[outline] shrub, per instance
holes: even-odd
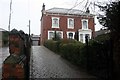
[[[46,42],[45,40],[44,46],[51,50],[55,52],[59,52],[59,47],[60,41],[48,40]]]
[[[60,46],[60,52],[62,57],[65,58],[73,63],[78,65],[82,64],[82,61],[84,61],[80,59],[84,59],[82,57],[83,55],[79,52],[82,52],[82,47],[83,49],[84,45],[85,44],[78,42],[74,43],[62,44]]]
[[[97,35],[99,36],[95,37],[95,40],[101,42],[103,42],[110,39],[110,33],[106,33],[108,34]]]
[[[110,58],[111,60],[110,55],[110,45],[109,40],[107,40],[103,42],[94,41],[90,41],[89,43],[88,50],[88,65],[87,66],[89,67],[89,71],[98,76],[101,77],[105,78],[109,76],[110,72],[108,75],[108,71],[110,70],[107,70],[111,68],[110,64],[111,66]]]
[[[61,44],[65,44],[72,43],[78,43],[78,41],[71,39],[64,39],[60,40]]]

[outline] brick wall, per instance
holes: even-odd
[[[48,30],[54,30],[63,31],[63,38],[66,39],[67,38],[67,34],[66,31],[72,31],[76,32],[77,30],[82,28],[81,18],[82,19],[88,19],[88,26],[90,30],[91,28],[92,32],[92,37],[96,36],[95,35],[94,22],[94,18],[92,17],[78,16],[72,16],[58,15],[50,15],[46,13],[46,14],[43,15],[41,19],[41,44],[43,44],[46,39],[47,41],[48,37]],[[59,17],[60,19],[59,24],[59,28],[52,28],[52,17]],[[67,26],[67,18],[74,18],[74,29],[68,29]]]

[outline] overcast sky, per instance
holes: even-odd
[[[63,8],[67,8],[69,9],[73,7],[75,8],[74,9],[84,10],[84,7],[87,0],[12,0],[12,7],[11,24],[11,31],[14,28],[18,30],[22,30],[26,33],[30,32],[29,31],[28,25],[29,23],[29,18],[31,21],[31,33],[36,34],[34,35],[39,35],[40,33],[40,25],[41,11],[43,3],[46,5],[46,9],[49,9],[55,7]],[[0,0],[0,28],[2,28],[8,30],[9,16],[10,8],[9,10],[10,6],[10,0]],[[98,22],[95,18],[95,24],[96,22],[95,29],[95,30],[99,30],[101,27],[98,23]],[[100,1],[98,0],[89,0],[89,2],[98,1]],[[108,1],[110,0],[99,0],[101,1]],[[75,5],[77,5],[78,6],[74,7]],[[91,10],[91,11],[92,12],[94,10]],[[96,7],[95,10],[97,10]],[[76,4],[78,4],[80,5],[78,5]],[[91,9],[93,8],[89,8]],[[81,2],[83,3],[80,3]]]

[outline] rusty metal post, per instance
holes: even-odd
[[[87,64],[86,65],[87,71],[89,71],[89,57],[88,44],[88,36],[87,35],[85,36],[86,48],[87,60],[86,59]]]

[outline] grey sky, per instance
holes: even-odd
[[[28,22],[30,18],[31,22],[31,33],[38,35],[40,34],[40,22],[41,14],[42,4],[45,3],[46,7],[46,9],[49,9],[55,7],[63,8],[67,8],[69,9],[71,8],[76,4],[80,3],[82,1],[84,2],[80,4],[73,8],[75,9],[84,10],[84,8],[82,7],[84,7],[87,0],[62,0],[64,1],[60,0],[12,0],[13,4],[12,2],[12,10],[11,25],[11,29],[15,28],[19,30],[23,30],[26,33],[28,33],[29,29],[28,26],[29,22]],[[4,28],[4,29],[8,30],[8,26],[9,14],[9,10],[10,0],[0,0],[0,28]],[[98,22],[99,21],[95,20],[96,25],[94,26],[96,27],[95,30],[99,30],[101,27],[98,23]],[[100,1],[98,0],[88,0],[91,2],[96,1]],[[103,1],[109,1],[107,0],[100,0]]]

